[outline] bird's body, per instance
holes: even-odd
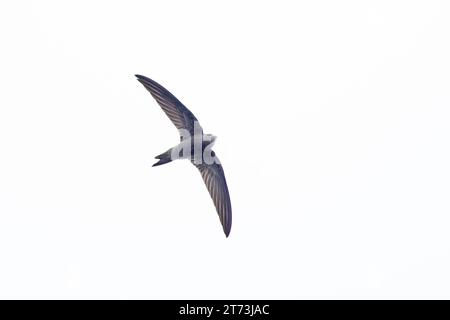
[[[216,159],[211,159],[215,155],[211,148],[214,144],[215,140],[215,137],[211,135],[206,135],[200,134],[195,136],[186,138],[181,140],[179,144],[168,150],[162,154],[155,157],[160,160],[152,166],[157,166],[165,163],[180,159],[186,159],[198,163],[213,161]],[[161,163],[161,160],[168,162]]]
[[[200,172],[217,210],[221,222],[226,236],[228,237],[231,229],[232,214],[230,197],[222,166],[219,160],[211,148],[214,144],[216,137],[212,135],[203,133],[203,130],[195,116],[174,96],[166,89],[154,81],[144,76],[136,75],[137,78],[152,95],[175,126],[179,130],[180,136],[180,143],[154,158],[159,160],[152,166],[157,166],[165,164],[178,159],[189,159]]]

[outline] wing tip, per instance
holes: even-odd
[[[232,224],[223,226],[223,230],[226,237],[227,238],[229,237],[231,230],[231,225]]]
[[[168,91],[165,89],[155,81],[145,76],[139,74],[135,74],[135,76],[140,83],[148,90],[152,93],[155,92],[161,92]],[[169,94],[171,93],[169,92],[168,92]]]
[[[139,82],[144,83],[153,83],[153,81],[149,78],[139,74],[135,74],[135,76]]]

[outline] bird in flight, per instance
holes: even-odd
[[[173,95],[158,83],[142,75],[136,75],[137,79],[151,94],[180,133],[180,143],[174,147],[155,157],[158,161],[152,166],[157,166],[168,163],[177,159],[188,159],[199,170],[215,206],[225,234],[228,238],[231,229],[232,219],[232,213],[230,197],[222,165],[212,149],[216,137],[209,134],[205,134],[196,117]]]

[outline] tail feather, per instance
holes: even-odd
[[[171,150],[173,149],[169,149],[169,150],[155,157],[155,159],[159,159],[159,161],[152,165],[153,167],[156,166],[162,165],[168,163],[172,161],[171,156]]]

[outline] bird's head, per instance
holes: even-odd
[[[207,142],[211,142],[209,143],[214,144],[217,137],[211,134],[208,134],[204,135],[205,139],[203,139]]]

